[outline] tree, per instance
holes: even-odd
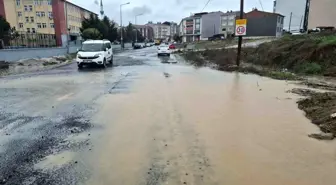
[[[112,42],[118,38],[118,31],[115,25],[116,25],[114,21],[111,21],[106,15],[101,21],[97,16],[91,15],[90,16],[88,19],[84,19],[82,23],[81,33],[82,31],[82,34],[84,30],[90,28],[94,28],[98,30],[101,34],[103,39],[107,39],[111,41]]]
[[[183,41],[182,40],[182,37],[177,34],[176,33],[173,37],[174,41],[179,42]]]
[[[4,17],[0,16],[0,49],[2,49],[4,44],[3,43],[4,37],[9,33],[11,29],[10,25],[6,20]]]
[[[97,30],[99,29],[93,28],[89,28],[85,29],[82,33],[82,37],[85,39],[89,39],[98,40],[103,38],[102,34]]]

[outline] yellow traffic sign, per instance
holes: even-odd
[[[236,25],[246,25],[247,23],[247,19],[237,19],[236,21]]]

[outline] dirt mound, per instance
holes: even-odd
[[[330,32],[328,33],[323,33],[302,35],[286,36],[280,39],[275,41],[262,44],[256,48],[252,55],[248,55],[247,61],[255,64],[277,68],[285,68],[299,74],[321,74],[329,76],[336,76],[336,32]]]
[[[310,98],[298,101],[299,108],[305,112],[307,117],[312,120],[313,123],[319,126],[321,130],[325,133],[332,133],[335,137],[336,135],[336,93],[312,93]]]

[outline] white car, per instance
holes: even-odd
[[[170,48],[169,50],[169,45],[163,44],[162,44],[158,46],[157,50],[158,56],[162,55],[166,55],[170,56],[171,52]]]
[[[149,43],[145,43],[145,47],[151,47],[151,44]]]
[[[78,51],[76,59],[79,70],[80,69],[85,65],[96,64],[101,66],[105,68],[107,64],[108,63],[113,64],[113,52],[111,42],[107,40],[90,40],[83,42],[82,47],[79,51]]]

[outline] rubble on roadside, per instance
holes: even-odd
[[[28,72],[38,71],[46,69],[49,69],[56,66],[65,65],[72,62],[72,57],[70,56],[53,56],[55,57],[44,58],[24,59],[19,60],[14,62],[10,62],[0,61],[0,76],[15,74],[18,74]]]

